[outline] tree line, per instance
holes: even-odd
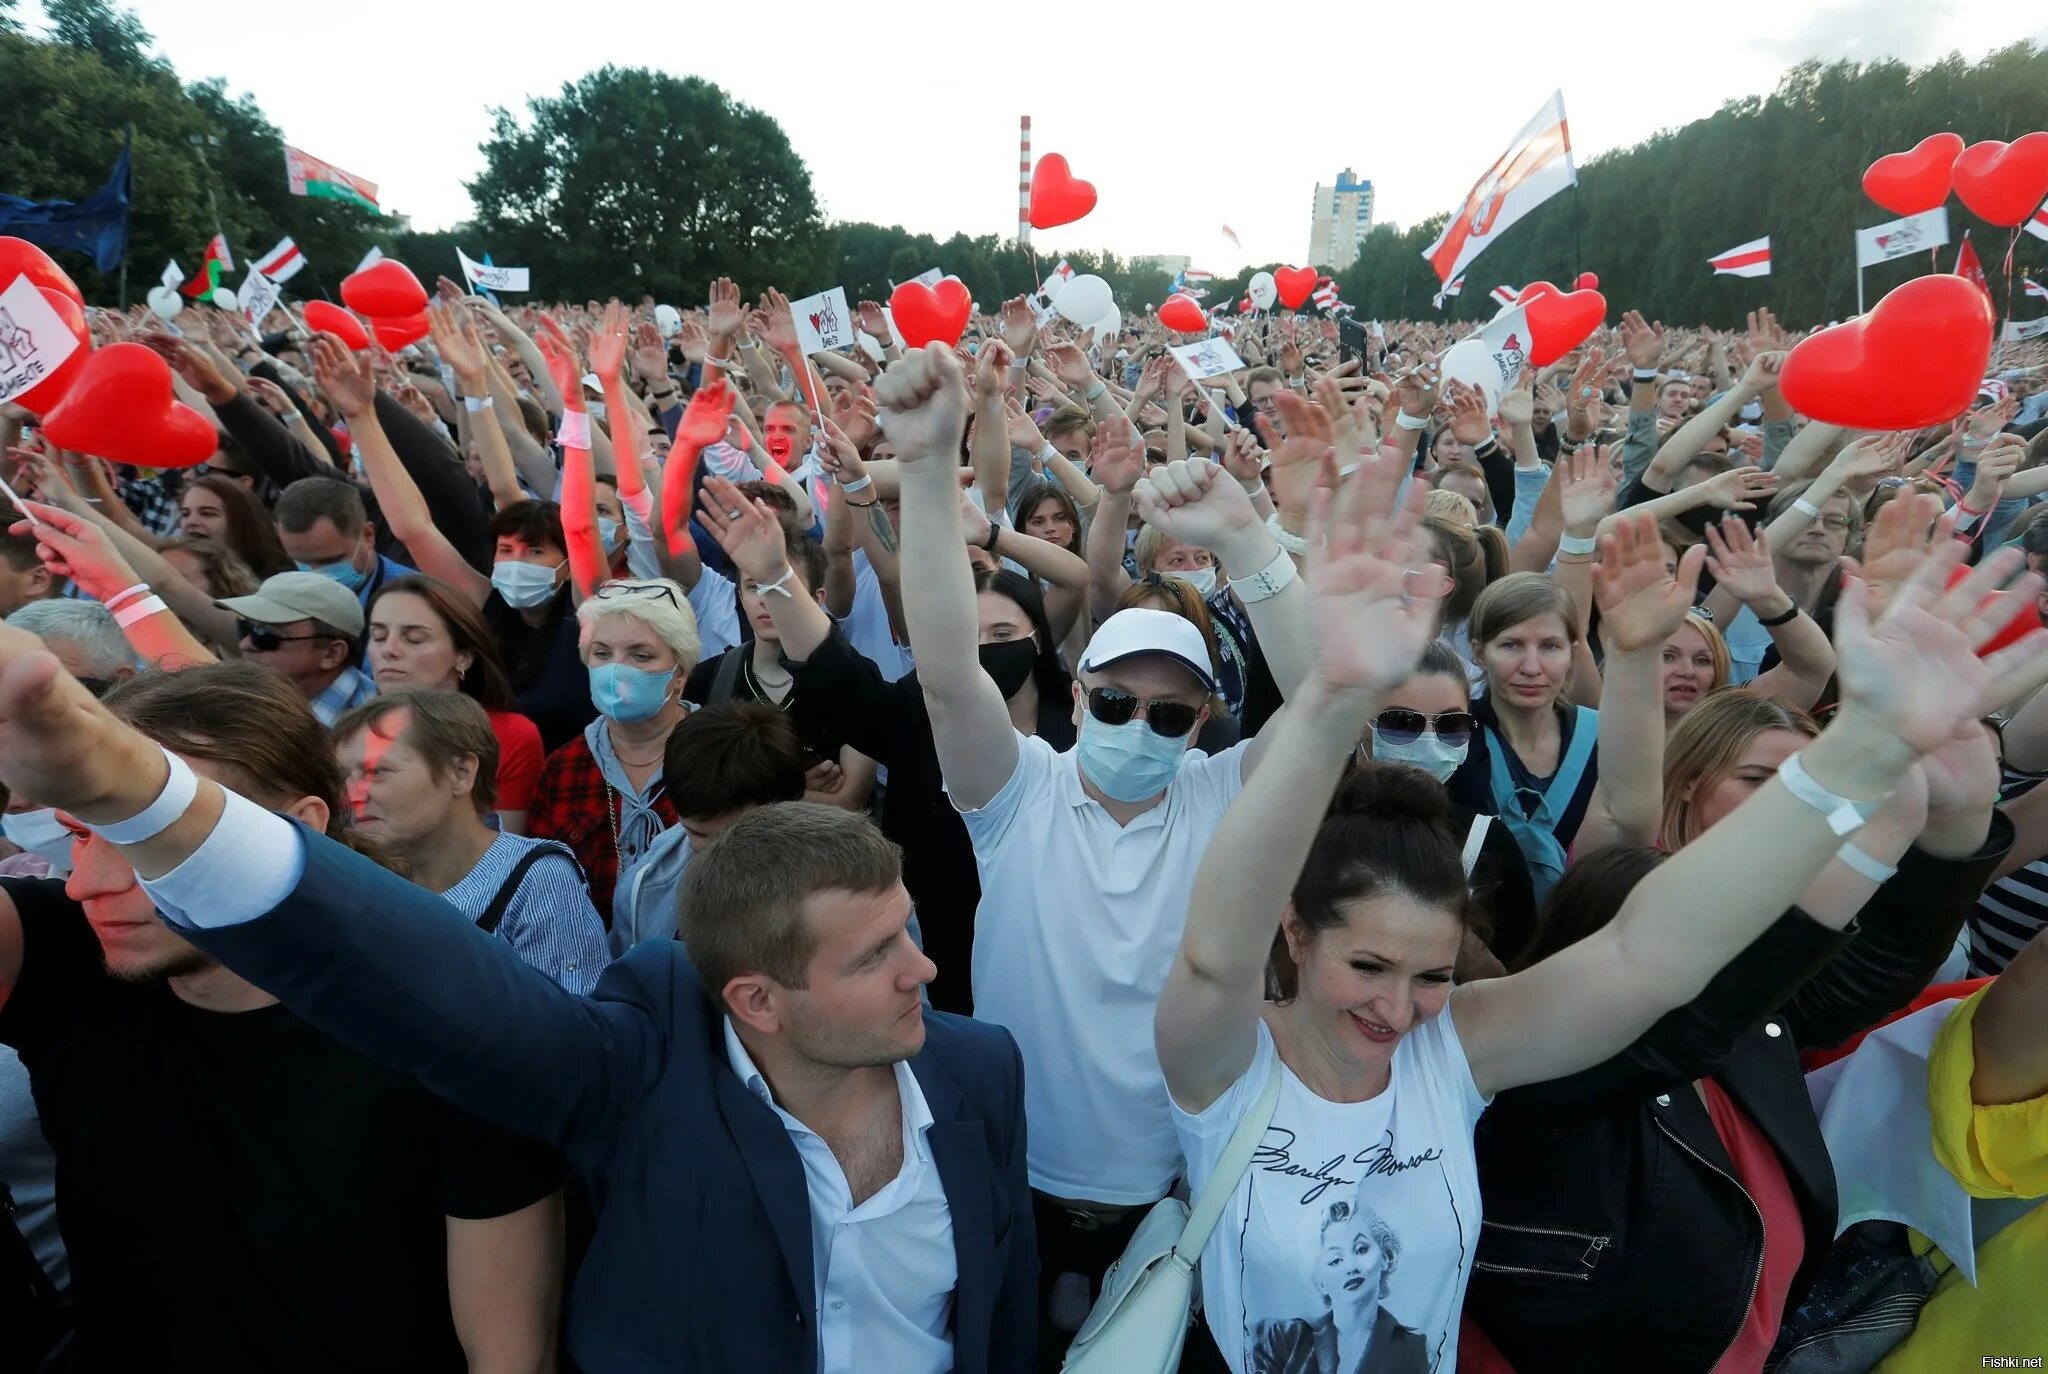
[[[885,299],[891,285],[935,266],[960,277],[984,307],[1033,288],[1060,258],[1107,279],[1128,318],[1167,295],[1167,275],[1086,246],[1087,223],[1040,235],[1030,251],[994,234],[939,239],[894,225],[826,222],[804,164],[775,120],[699,78],[607,65],[515,110],[494,109],[481,174],[467,185],[475,216],[452,230],[417,232],[342,203],[290,196],[284,184],[282,135],[249,97],[232,98],[222,82],[181,83],[136,17],[107,0],[46,0],[47,38],[23,33],[12,0],[0,0],[0,89],[9,92],[10,117],[0,124],[0,190],[33,198],[79,198],[102,183],[132,123],[135,177],[130,259],[135,299],[171,257],[192,269],[217,222],[241,260],[291,234],[318,272],[292,283],[303,295],[329,291],[373,244],[429,276],[454,270],[454,247],[533,269],[537,297],[700,300],[714,276],[805,292],[842,284],[852,298]],[[2048,50],[2020,42],[1970,65],[1954,55],[1927,66],[1806,62],[1788,71],[1769,95],[1732,100],[1709,117],[1586,161],[1578,185],[1513,226],[1469,268],[1465,293],[1442,311],[1455,320],[1491,314],[1490,288],[1595,271],[1611,301],[1674,322],[1732,325],[1759,304],[1802,326],[1846,316],[1856,307],[1853,231],[1890,217],[1861,195],[1860,172],[1871,160],[1946,128],[1974,141],[2048,128]],[[1442,226],[1442,215],[1411,226],[1375,225],[1355,263],[1335,275],[1343,299],[1370,318],[1431,318],[1437,282],[1420,255]],[[2012,231],[1983,224],[1951,201],[1952,235],[1969,228],[2004,313],[2007,281],[2001,267]],[[1712,277],[1709,256],[1768,233],[1774,274],[1762,280]],[[2020,236],[2011,283],[2014,314],[2039,313],[2018,291],[2019,273],[2048,271],[2048,242]],[[1916,258],[1869,269],[1865,288],[1870,302],[1929,263]],[[111,303],[118,287],[78,260],[64,262],[93,301]],[[1209,305],[1240,298],[1251,269],[1211,284]]]

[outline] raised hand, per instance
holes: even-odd
[[[559,325],[544,313],[534,334],[534,342],[541,353],[565,408],[569,410],[585,410],[580,368],[573,347]]]
[[[1183,459],[1156,466],[1135,485],[1137,506],[1145,522],[1180,542],[1216,550],[1234,534],[1261,523],[1244,489],[1212,461]]]
[[[1593,567],[1593,596],[1601,612],[1601,636],[1610,651],[1635,652],[1660,646],[1684,619],[1693,604],[1706,549],[1696,544],[1682,555],[1676,577],[1666,571],[1655,518],[1645,513],[1621,518],[1599,540],[1599,560]]]
[[[974,361],[974,395],[978,402],[986,401],[1004,393],[1008,382],[1007,374],[1012,358],[1010,351],[1002,341],[990,339],[983,342]]]
[[[266,378],[250,376],[246,383],[253,396],[274,416],[284,419],[297,412],[289,397],[280,386]]]
[[[723,354],[742,325],[739,288],[730,278],[720,277],[712,281],[709,288],[707,310],[707,328]]]
[[[1759,395],[1776,387],[1786,357],[1785,353],[1776,351],[1757,354],[1748,364],[1739,382],[1739,389],[1746,395]]]
[[[431,303],[427,310],[430,335],[437,353],[456,375],[466,394],[481,394],[486,366],[485,355],[473,323],[460,307],[442,300]]]
[[[1029,412],[1013,398],[1006,401],[1005,410],[1006,435],[1011,447],[1024,449],[1036,457],[1041,453],[1046,444],[1043,434]]]
[[[97,523],[58,506],[29,501],[24,507],[38,522],[33,528],[26,520],[15,523],[13,533],[35,538],[38,556],[55,577],[70,577],[85,591],[101,602],[111,598],[140,580]]]
[[[1993,405],[1978,410],[1971,415],[1968,424],[1968,433],[1972,438],[1985,439],[2001,431],[2012,422],[2019,410],[2020,402],[2017,396],[2008,394]]]
[[[706,380],[691,397],[673,437],[673,443],[678,448],[686,446],[700,450],[725,438],[736,397],[732,387],[722,377],[708,376]]]
[[[615,297],[606,305],[600,325],[593,335],[589,347],[590,371],[607,384],[615,378],[622,378],[628,343],[628,311]]]
[[[871,448],[879,433],[876,404],[868,395],[848,390],[842,392],[833,404],[833,416],[840,430],[858,451],[864,452]]]
[[[1145,451],[1139,436],[1126,424],[1113,421],[1099,427],[1091,442],[1089,476],[1110,495],[1128,495],[1133,491],[1145,469]]]
[[[709,339],[702,323],[693,318],[683,321],[676,336],[677,343],[688,361],[702,364],[709,355]],[[656,331],[655,348],[651,353],[643,335],[635,354],[635,362],[644,380],[652,381],[666,373],[666,357],[659,352],[658,330]],[[655,370],[648,370],[651,364]]]
[[[775,513],[765,502],[741,492],[729,479],[713,473],[705,478],[700,495],[698,519],[744,575],[758,582],[774,582],[788,567],[787,536]]]
[[[1666,352],[1665,331],[1661,323],[1649,324],[1639,312],[1632,310],[1624,313],[1620,323],[1620,333],[1624,350],[1633,366],[1639,369],[1657,369],[1661,367]]]
[[[1260,484],[1265,461],[1264,453],[1249,431],[1241,428],[1232,428],[1224,434],[1221,452],[1221,461],[1226,471],[1245,486]]]
[[[145,334],[139,341],[160,355],[175,373],[212,405],[219,406],[230,402],[238,392],[236,385],[204,351],[186,340],[161,332]]]
[[[1425,493],[1421,483],[1412,483],[1405,504],[1396,501],[1404,464],[1383,459],[1372,462],[1338,492],[1326,483],[1315,488],[1308,510],[1306,580],[1315,639],[1317,679],[1330,691],[1384,693],[1408,679],[1436,630],[1439,604],[1451,584],[1419,524]]]
[[[369,356],[356,354],[334,334],[323,332],[314,336],[310,346],[316,383],[343,418],[352,420],[373,408],[376,391],[374,364]]]
[[[1514,385],[1503,392],[1496,409],[1499,422],[1508,427],[1533,424],[1534,400],[1534,370],[1525,367]]]
[[[1744,466],[1732,469],[1700,483],[1699,487],[1711,504],[1725,510],[1752,511],[1759,500],[1766,500],[1775,494],[1779,484],[1777,476],[1760,468]]]
[[[862,299],[856,308],[860,329],[868,334],[886,349],[892,342],[893,336],[888,326],[888,319],[879,303]]]
[[[1082,350],[1074,344],[1064,342],[1046,347],[1045,353],[1046,361],[1063,384],[1084,393],[1096,379]]]
[[[1036,317],[1025,297],[1019,296],[1004,302],[1001,311],[1002,340],[1015,356],[1021,358],[1029,356],[1037,338]]]
[[[1758,352],[1783,352],[1789,348],[1790,341],[1786,332],[1767,308],[1748,312],[1747,323],[1747,340],[1751,348]]]
[[[906,469],[935,462],[949,469],[958,466],[967,413],[967,398],[961,366],[956,356],[942,345],[908,350],[875,381],[879,423],[895,451],[899,464]]]
[[[987,540],[993,523],[979,505],[963,490],[960,495],[961,521],[966,545],[979,547]]]
[[[839,424],[829,417],[822,417],[825,441],[820,461],[833,480],[843,486],[854,484],[867,475],[866,465],[860,455],[859,446]],[[868,411],[872,428],[872,405]]]
[[[771,287],[764,298],[765,327],[762,332],[764,340],[770,348],[781,354],[790,355],[799,351],[799,343],[789,299],[777,289]]]
[[[1707,526],[1705,533],[1708,550],[1706,565],[1715,578],[1718,587],[1725,590],[1743,605],[1774,603],[1783,593],[1775,573],[1775,566],[1767,544],[1758,540],[1743,521],[1731,518]]]
[[[1845,482],[1866,483],[1884,476],[1897,475],[1910,451],[1911,435],[1901,434],[1868,434],[1848,445],[1834,461]]]

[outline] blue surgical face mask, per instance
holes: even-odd
[[[1102,793],[1119,802],[1135,803],[1157,796],[1171,784],[1183,762],[1190,736],[1160,737],[1143,718],[1135,718],[1121,725],[1106,725],[1084,709],[1078,739],[1079,763],[1086,776]]]
[[[329,563],[314,564],[301,561],[295,564],[299,571],[315,573],[331,578],[352,591],[360,591],[368,579],[368,574],[357,569],[350,560],[344,559]]]
[[[506,603],[516,609],[532,609],[545,603],[555,592],[555,573],[560,565],[551,567],[518,560],[500,560],[493,563],[491,578],[492,586]]]
[[[1382,738],[1375,732],[1372,737],[1371,756],[1377,761],[1410,765],[1427,772],[1440,782],[1446,782],[1466,760],[1470,741],[1453,747],[1445,744],[1433,731],[1425,731],[1414,740],[1404,743],[1393,743]]]
[[[620,529],[620,521],[600,515],[597,521],[601,546],[607,550],[613,549]]]
[[[636,668],[617,661],[592,665],[589,669],[591,698],[603,715],[621,723],[629,724],[647,720],[661,711],[668,701],[669,690],[677,671],[673,668],[664,672]]]
[[[0,831],[19,848],[44,858],[51,865],[52,874],[69,875],[72,865],[72,835],[57,819],[57,812],[49,807],[0,816]]]
[[[1164,575],[1181,580],[1191,585],[1202,598],[1206,599],[1214,592],[1216,585],[1216,570],[1212,565],[1189,570],[1177,570],[1169,571]]]

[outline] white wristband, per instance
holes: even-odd
[[[1307,542],[1305,537],[1287,531],[1281,521],[1279,514],[1275,512],[1267,517],[1266,524],[1269,531],[1283,551],[1293,556],[1305,556],[1307,551]]]
[[[589,414],[585,411],[571,409],[563,412],[556,436],[558,444],[564,448],[589,449],[591,432]]]
[[[157,595],[150,595],[144,599],[126,604],[113,613],[118,627],[123,629],[168,609],[165,602]]]
[[[1897,868],[1883,863],[1848,842],[1837,849],[1836,858],[1860,875],[1881,885],[1896,875]]]
[[[1429,420],[1427,416],[1417,417],[1411,416],[1403,410],[1396,414],[1396,424],[1403,430],[1420,431],[1428,428]]]
[[[1102,396],[1106,390],[1106,384],[1097,378],[1085,393],[1085,400],[1092,402]]]
[[[757,594],[774,594],[789,598],[794,597],[788,586],[794,576],[794,567],[786,567],[784,574],[771,582],[761,582],[756,584]]]
[[[1633,381],[1638,382],[1653,382],[1658,378],[1659,374],[1656,368],[1634,368],[1633,373]]]
[[[472,413],[491,408],[493,404],[493,396],[486,395],[481,397],[469,396],[463,398],[465,408],[468,412]]]
[[[1276,595],[1299,576],[1292,554],[1283,545],[1272,561],[1258,573],[1246,578],[1231,578],[1229,587],[1241,604],[1247,605],[1266,600]]]
[[[123,821],[86,827],[112,843],[119,844],[141,843],[156,836],[183,816],[197,793],[197,777],[184,760],[164,748],[163,753],[169,769],[169,775],[161,792],[144,810]]]
[[[1793,753],[1781,763],[1777,776],[1794,797],[1825,816],[1830,829],[1837,837],[1844,837],[1861,827],[1882,804],[1884,799],[1856,802],[1832,792],[1810,777],[1800,761],[1800,753]]]
[[[1038,454],[1041,461],[1051,461],[1063,456],[1054,446],[1047,442],[1042,447]]]
[[[1802,496],[1792,502],[1792,509],[1812,519],[1819,519],[1822,515],[1821,509]]]
[[[1595,553],[1597,549],[1597,537],[1574,536],[1568,534],[1559,536],[1558,549],[1559,554],[1583,555]]]
[[[866,489],[872,485],[872,475],[865,474],[855,481],[841,484],[841,491],[849,494]]]

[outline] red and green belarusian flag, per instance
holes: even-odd
[[[199,271],[179,288],[183,295],[198,300],[210,300],[214,291],[223,284],[225,274],[235,269],[225,236],[217,234],[208,242]]]
[[[287,145],[285,151],[288,188],[292,194],[351,203],[381,216],[376,185]]]

